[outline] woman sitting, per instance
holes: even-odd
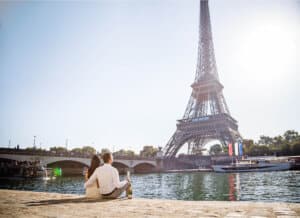
[[[86,197],[89,198],[100,198],[102,197],[99,190],[99,183],[97,179],[91,186],[87,187],[86,188]],[[87,172],[86,175],[86,181],[91,177],[95,170],[95,169],[99,167],[101,162],[100,161],[99,157],[96,155],[95,154],[92,158],[91,162],[90,167]]]

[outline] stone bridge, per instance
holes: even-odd
[[[74,163],[80,166],[85,167],[83,166],[89,167],[91,160],[90,158],[77,157],[71,156],[66,156],[38,155],[16,154],[11,154],[1,153],[0,156],[1,159],[4,159],[20,161],[40,161],[43,166],[47,166],[49,167],[54,166],[58,166],[64,163]],[[161,167],[158,160],[152,159],[121,159],[115,158],[113,165],[120,170],[122,174],[123,171],[129,170],[132,172],[147,172],[160,171]]]

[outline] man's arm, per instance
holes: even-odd
[[[120,182],[119,178],[119,174],[117,170],[117,169],[114,168],[113,171],[113,183],[116,188],[120,188],[124,186],[127,182],[126,180],[121,182]]]
[[[85,188],[86,188],[92,185],[97,179],[97,168],[92,175],[88,180],[88,181],[85,182],[84,187]]]

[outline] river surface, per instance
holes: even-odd
[[[221,174],[210,172],[184,173],[163,173],[131,175],[133,186],[133,197],[170,199],[187,200],[214,200],[237,201],[269,201],[292,202],[300,202],[300,171],[285,171],[281,172],[270,172],[227,174]],[[65,193],[82,194],[85,192],[83,187],[84,177],[57,177],[55,178],[46,180],[38,179],[29,179],[23,180],[9,179],[0,179],[0,188],[10,189]],[[122,175],[120,178],[125,179]]]

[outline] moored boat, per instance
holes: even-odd
[[[278,162],[266,160],[252,160],[246,159],[248,160],[241,160],[235,163],[228,165],[213,165],[212,167],[215,172],[221,172],[226,173],[226,172],[230,173],[239,172],[256,172],[277,171],[282,171],[291,169],[292,165],[292,162],[288,161],[282,162]]]

